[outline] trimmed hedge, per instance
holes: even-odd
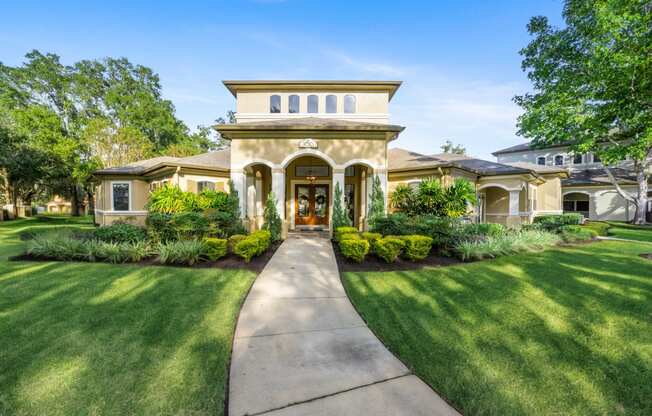
[[[368,232],[363,232],[362,234],[361,232],[361,237],[366,240],[369,241],[373,248],[373,242],[382,238],[382,234],[378,233]]]
[[[368,241],[361,238],[357,239],[346,239],[339,242],[340,249],[343,255],[348,258],[353,260],[359,263],[363,261],[365,257],[368,253],[370,248],[370,245]]]
[[[223,257],[227,254],[228,242],[226,239],[214,238],[205,238],[204,241],[207,247],[207,254],[208,258],[212,261],[218,260],[219,258]]]
[[[608,235],[608,231],[611,226],[610,224],[604,222],[588,221],[582,227],[582,228],[589,229],[594,231],[600,236],[606,236]]]
[[[583,215],[576,213],[565,213],[567,214],[555,215],[547,215],[535,217],[532,224],[536,224],[546,230],[550,231],[554,231],[565,225],[581,225],[584,219]]]
[[[386,237],[379,239],[373,241],[372,248],[373,253],[388,263],[394,263],[399,256],[404,248],[406,243],[402,238],[394,236],[386,236]]]
[[[560,228],[559,230],[559,234],[563,241],[567,243],[579,242],[584,241],[589,241],[594,239],[598,237],[598,232],[592,229],[586,228],[582,226],[574,225],[568,225]]]
[[[337,227],[335,230],[334,234],[334,238],[336,241],[340,241],[340,236],[343,234],[347,234],[358,233],[358,229],[354,227],[347,226],[343,226],[341,227]]]
[[[422,260],[427,257],[431,250],[433,242],[433,238],[421,235],[409,235],[407,236],[402,236],[401,239],[405,242],[404,257],[412,261],[418,261]]]
[[[249,235],[235,244],[234,249],[235,254],[243,258],[246,262],[250,262],[253,257],[262,254],[268,249],[271,242],[271,233],[267,230],[259,230]]]
[[[117,223],[107,226],[96,228],[93,233],[93,238],[104,242],[125,243],[131,243],[147,240],[147,233],[146,229],[135,225],[123,223]]]
[[[232,253],[234,253],[234,249],[236,244],[246,238],[247,236],[243,234],[235,234],[228,238],[228,251]]]
[[[339,240],[340,242],[344,240],[352,240],[350,239],[358,240],[363,239],[361,235],[357,232],[353,233],[343,233],[339,235]]]

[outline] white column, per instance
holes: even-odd
[[[259,172],[255,172],[254,176],[255,196],[255,216],[257,217],[263,215],[263,202],[262,198],[263,194],[263,181],[262,177]]]
[[[332,224],[332,217],[333,207],[335,202],[334,197],[334,191],[338,183],[341,191],[341,200],[340,202],[342,207],[344,207],[344,198],[345,176],[344,169],[339,169],[333,168],[333,174],[332,183],[333,189],[332,193],[333,197],[333,202],[329,208],[330,216],[330,221]]]
[[[240,210],[241,212],[241,217],[244,218],[246,214],[245,209],[245,202],[247,196],[245,192],[245,175],[243,169],[231,169],[230,177],[233,184],[234,188],[238,193]]]
[[[256,213],[256,192],[254,176],[250,173],[246,173],[245,185],[246,187],[246,213],[245,217],[251,219],[255,219]]]
[[[360,211],[358,214],[358,218],[366,217],[367,207],[367,184],[368,170],[363,170],[361,174],[360,188],[359,192],[360,196],[359,195],[360,201]]]
[[[277,199],[277,210],[281,220],[285,220],[285,172],[283,168],[279,169],[272,169],[272,190],[274,194]]]
[[[520,190],[512,190],[510,191],[509,192],[509,215],[512,216],[519,216],[519,208]]]

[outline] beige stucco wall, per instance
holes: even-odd
[[[546,182],[537,186],[536,189],[536,211],[545,213],[546,212],[554,212],[562,210],[561,189],[561,179],[558,177],[546,177]]]
[[[370,115],[379,122],[387,123],[389,96],[387,92],[329,92],[321,90],[312,92],[302,91],[286,91],[246,92],[237,92],[237,112],[238,122],[255,121],[294,117],[308,117],[323,116],[331,118],[343,118],[350,120],[367,121]],[[354,95],[356,99],[356,113],[344,113],[344,97],[348,94]],[[337,113],[326,113],[326,96],[331,94],[337,96]],[[281,113],[270,113],[270,99],[271,95],[281,95]],[[289,95],[298,94],[300,103],[300,113],[289,113]],[[309,113],[307,108],[308,96],[313,94],[318,96],[318,113]]]
[[[254,161],[267,161],[275,165],[281,165],[288,156],[297,152],[306,151],[299,148],[299,143],[306,137],[312,137],[306,134],[303,138],[233,139],[231,145],[231,168],[242,168]],[[353,160],[360,159],[365,160],[374,167],[385,167],[387,147],[385,139],[376,139],[328,138],[315,137],[318,147],[315,152],[324,155],[338,165],[343,165]]]
[[[567,194],[573,192],[579,192],[589,195],[589,219],[594,220],[603,220],[626,221],[632,220],[635,214],[635,207],[631,205],[618,194],[613,187],[607,186],[590,186],[586,187],[567,187],[563,188],[563,194]],[[636,195],[637,191],[636,186],[623,186],[623,190],[632,195]]]

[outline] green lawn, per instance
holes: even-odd
[[[376,334],[422,378],[467,415],[652,415],[652,262],[637,255],[652,250],[652,245],[620,242],[600,242],[569,248],[557,248],[538,254],[526,254],[444,268],[405,272],[347,273],[342,278],[354,303]]]
[[[614,237],[632,240],[652,242],[652,226],[640,226],[612,221],[607,223],[611,226],[608,231],[609,236]]]
[[[41,262],[10,262],[6,257],[22,252],[23,244],[18,238],[18,232],[29,228],[68,225],[76,221],[63,218],[44,222],[31,219],[0,223],[0,414],[47,415],[165,414],[223,415],[229,359],[236,315],[245,294],[256,276],[252,272],[101,264]]]

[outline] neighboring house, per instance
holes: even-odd
[[[45,212],[49,213],[64,214],[69,214],[71,211],[71,202],[57,195],[55,195],[52,200],[45,204]]]
[[[388,149],[389,144],[399,136],[405,127],[389,124],[389,103],[401,84],[397,81],[224,81],[225,85],[236,98],[236,123],[218,125],[214,128],[231,143],[229,149],[187,158],[157,158],[96,172],[101,181],[97,194],[96,220],[100,224],[109,224],[118,219],[143,223],[146,215],[145,206],[149,190],[168,182],[179,186],[184,190],[199,192],[204,188],[227,189],[226,182],[231,179],[240,196],[241,212],[250,229],[262,226],[263,207],[271,190],[277,198],[277,208],[286,229],[315,228],[330,228],[334,185],[339,184],[344,194],[344,203],[355,226],[365,228],[373,177],[378,177],[385,197],[400,183],[411,184],[434,176],[447,183],[458,177],[467,178],[476,185],[480,202],[474,211],[476,220],[512,224],[530,221],[536,215],[562,212],[561,180],[569,177],[566,168],[528,163],[503,164],[452,154],[424,155],[401,149]]]
[[[535,149],[528,142],[497,151],[493,153],[499,163],[516,164],[522,163],[535,164],[542,166],[568,169],[569,177],[561,180],[564,212],[577,212],[592,220],[615,220],[628,221],[633,219],[635,214],[635,206],[620,196],[607,175],[599,158],[592,153],[582,154],[575,154],[569,151],[567,146],[553,146],[541,149]],[[622,189],[633,196],[637,195],[638,189],[635,176],[630,168],[632,162],[624,161],[611,169]]]

